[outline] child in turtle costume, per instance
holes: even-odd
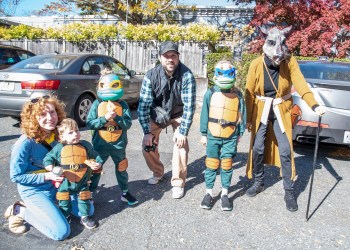
[[[121,200],[128,203],[128,205],[134,205],[138,203],[137,199],[128,191],[128,175],[127,171],[128,165],[128,161],[126,157],[127,135],[127,130],[132,126],[132,120],[130,110],[127,103],[121,99],[124,94],[123,84],[117,75],[110,73],[106,73],[108,74],[102,75],[98,83],[97,90],[98,99],[94,101],[89,112],[87,120],[87,126],[93,130],[92,143],[95,150],[99,153],[105,163],[110,156],[115,164],[115,173],[118,184],[122,191]],[[102,168],[98,171],[94,171],[91,180],[90,191],[94,192],[96,190],[101,174]]]
[[[89,181],[91,177],[92,171],[100,168],[103,162],[101,158],[89,142],[80,139],[80,134],[78,124],[72,119],[67,118],[63,120],[57,128],[59,135],[59,143],[46,155],[43,161],[46,170],[51,171],[59,175],[63,174],[64,178],[63,182],[58,185],[58,190],[56,196],[60,208],[69,222],[72,208],[70,197],[71,194],[77,194],[79,211],[81,215],[81,222],[86,228],[91,229],[96,227],[95,222],[88,216],[90,213],[90,205],[91,193],[89,190]]]
[[[242,93],[234,86],[235,80],[235,67],[228,61],[219,61],[215,68],[215,75],[213,79],[215,85],[206,91],[204,97],[200,120],[200,131],[202,135],[201,144],[206,145],[206,149],[207,157],[205,162],[206,166],[205,175],[206,193],[201,204],[201,208],[210,210],[213,205],[213,196],[212,191],[216,177],[217,171],[220,166],[220,172],[222,188],[221,197],[221,209],[224,211],[232,211],[232,206],[228,198],[228,189],[231,183],[233,171],[233,159],[236,154],[238,141],[245,131],[246,115],[244,99]]]

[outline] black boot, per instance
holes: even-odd
[[[297,201],[295,197],[294,192],[293,190],[285,190],[285,195],[284,199],[286,203],[286,207],[290,212],[294,212],[298,210],[298,206]]]
[[[260,182],[256,181],[255,180],[253,184],[246,192],[246,194],[248,197],[252,197],[256,196],[256,195],[264,190],[264,184]]]

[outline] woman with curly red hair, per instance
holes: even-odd
[[[55,196],[57,191],[51,181],[63,181],[63,176],[57,176],[52,172],[46,172],[42,163],[43,159],[53,146],[57,144],[56,126],[65,118],[64,104],[55,97],[46,96],[33,99],[24,105],[21,115],[21,128],[23,133],[14,145],[12,149],[10,164],[10,179],[17,184],[18,191],[23,202],[17,201],[6,210],[5,214],[5,218],[9,220],[9,228],[12,233],[24,233],[27,229],[23,221],[27,222],[48,237],[55,240],[62,240],[68,237],[70,233],[70,226],[66,219],[57,206]]]

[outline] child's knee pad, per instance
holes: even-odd
[[[125,171],[128,167],[128,159],[126,158],[124,159],[123,160],[119,162],[117,170],[120,172],[121,172]]]
[[[70,200],[70,196],[69,192],[57,192],[56,194],[56,198],[58,201],[69,200]]]
[[[79,194],[79,199],[82,200],[87,200],[91,199],[91,192],[87,190],[85,191],[81,191]]]
[[[221,168],[224,170],[228,170],[232,169],[233,159],[231,158],[225,158],[221,160]]]
[[[205,163],[208,168],[213,169],[215,170],[219,168],[220,160],[217,158],[211,158],[207,157],[205,161]]]

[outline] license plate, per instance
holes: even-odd
[[[346,131],[345,130],[344,135],[343,143],[349,143],[350,145],[350,131]]]
[[[14,92],[12,91],[14,91],[14,87],[15,87],[13,82],[0,82],[0,91]]]

